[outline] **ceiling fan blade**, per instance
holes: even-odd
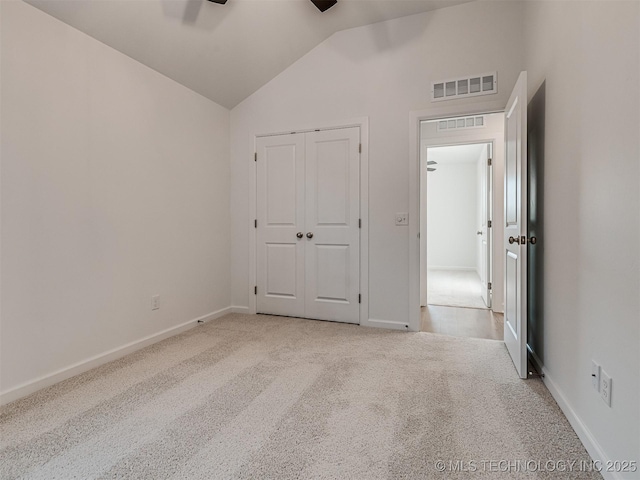
[[[310,0],[321,12],[324,12],[336,4],[338,0]],[[226,4],[227,0],[208,0],[208,1],[222,5]]]
[[[311,2],[321,11],[319,12],[324,12],[333,6],[337,3],[337,0],[311,0]]]

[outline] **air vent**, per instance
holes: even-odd
[[[497,72],[481,74],[463,78],[434,82],[433,81],[431,90],[432,96],[432,101],[439,101],[474,96],[494,94],[497,93]]]
[[[444,97],[444,83],[438,83],[440,84],[435,84],[433,88],[433,98],[436,99],[440,99]]]
[[[475,116],[471,117],[437,120],[437,131],[441,131],[459,129],[476,128],[485,126],[485,121],[484,116]]]

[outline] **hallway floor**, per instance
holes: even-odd
[[[481,296],[481,285],[479,276],[475,271],[459,270],[451,270],[429,269],[427,273],[427,304],[433,305],[478,308],[487,308]]]
[[[425,332],[438,333],[452,336],[499,340],[503,340],[503,314],[495,313],[488,309],[465,308],[431,305],[421,308],[421,331]]]

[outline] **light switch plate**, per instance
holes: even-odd
[[[151,309],[154,310],[158,310],[160,307],[160,296],[158,295],[153,295],[151,299]]]
[[[408,225],[408,213],[396,213],[395,216],[395,222],[396,226],[404,226]]]

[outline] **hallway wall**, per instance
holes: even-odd
[[[475,270],[477,265],[477,240],[476,236],[477,210],[476,206],[478,183],[476,162],[455,163],[439,162],[434,172],[427,173],[427,260],[429,268],[471,270]]]

